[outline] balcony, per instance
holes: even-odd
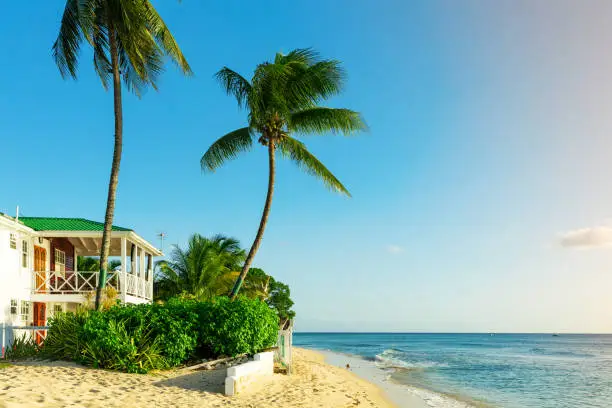
[[[99,272],[70,271],[61,272],[57,271],[33,271],[32,296],[32,301],[83,302],[88,295],[96,290],[99,276]],[[149,280],[131,273],[124,273],[120,271],[112,271],[108,273],[107,286],[116,290],[123,303],[142,303],[151,301],[153,289],[152,274],[148,274]]]

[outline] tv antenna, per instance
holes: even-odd
[[[166,235],[166,233],[162,232],[156,235],[159,237],[160,241],[160,251],[163,252],[163,247],[164,239]]]

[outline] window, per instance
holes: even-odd
[[[22,265],[23,269],[28,267],[29,252],[29,248],[28,241],[23,239],[22,244]]]
[[[16,249],[17,247],[17,242],[16,235],[14,233],[10,233],[10,248],[12,249]]]
[[[65,267],[66,259],[65,252],[62,251],[58,249],[55,249],[55,266],[54,270],[57,272],[61,272],[62,276],[65,271]]]
[[[10,302],[10,314],[14,316],[16,316],[18,313],[18,301],[15,299],[11,299]]]
[[[21,306],[20,315],[21,319],[24,323],[29,321],[30,313],[30,302],[22,300],[21,302]]]
[[[59,304],[54,304],[53,310],[53,314],[55,315],[63,312],[63,305]]]

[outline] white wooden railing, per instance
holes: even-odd
[[[98,283],[99,272],[67,271],[63,272],[53,271],[34,271],[33,276],[32,293],[39,294],[83,294],[89,292],[95,291]],[[120,295],[121,291],[121,282],[125,277],[126,291],[127,294],[149,300],[152,299],[152,293],[151,282],[131,273],[124,274],[120,271],[112,271],[108,273],[107,287],[113,287]]]

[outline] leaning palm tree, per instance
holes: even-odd
[[[240,269],[246,255],[238,240],[221,235],[217,235],[211,238],[207,238],[195,233],[190,239],[186,249],[175,246],[170,255],[170,260],[159,261],[157,265],[156,284],[158,298],[168,298],[176,295],[185,294],[193,296],[200,300],[207,300],[219,294],[220,290],[224,289],[224,277]]]
[[[122,97],[121,83],[122,79],[127,89],[140,97],[148,84],[157,90],[156,82],[159,75],[163,70],[164,57],[168,57],[175,62],[184,74],[191,75],[191,69],[168,28],[149,0],[67,0],[62,19],[59,34],[53,46],[53,56],[62,76],[76,79],[79,53],[82,44],[85,40],[93,49],[93,66],[106,90],[112,81],[113,90],[115,123],[114,128],[114,149],[109,182],[100,259],[100,271],[96,294],[96,308],[100,306],[100,296],[106,284],[111,231],[114,214],[116,193],[122,152],[123,126]]]
[[[316,157],[309,152],[304,144],[290,135],[294,133],[311,134],[342,133],[348,135],[364,130],[366,126],[359,113],[346,109],[340,109],[318,106],[321,102],[341,92],[345,76],[338,61],[320,59],[317,53],[310,49],[297,49],[286,55],[277,53],[273,62],[267,62],[257,66],[250,81],[226,66],[217,73],[217,77],[228,94],[236,97],[239,107],[245,107],[248,112],[248,126],[230,132],[212,144],[200,160],[203,171],[214,171],[226,161],[234,158],[241,152],[250,150],[255,140],[267,148],[269,168],[267,195],[258,230],[243,267],[229,295],[233,299],[237,294],[247,275],[252,262],[261,243],[271,206],[274,188],[276,151],[295,162],[303,171],[320,178],[330,189],[351,196],[343,185]]]

